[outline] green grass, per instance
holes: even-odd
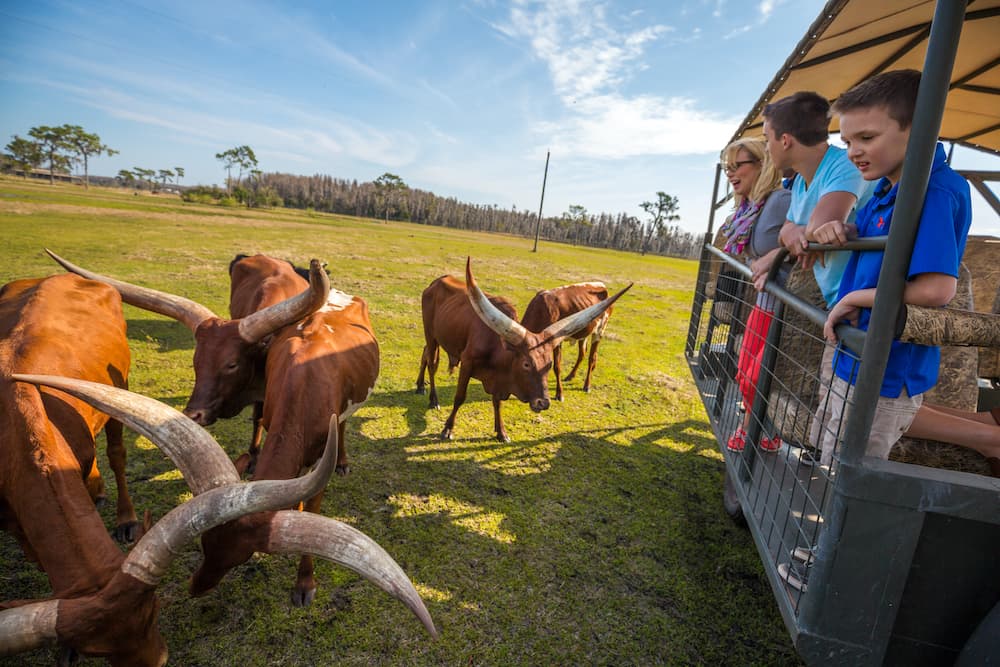
[[[222,209],[115,191],[2,180],[0,186],[1,282],[56,273],[58,267],[41,252],[44,246],[92,270],[193,298],[224,317],[228,309],[228,263],[237,252],[261,252],[305,265],[312,256],[328,262],[334,287],[366,298],[381,348],[381,374],[374,396],[349,424],[347,440],[353,473],[330,481],[323,510],[372,536],[399,562],[421,593],[442,635],[433,641],[403,606],[347,570],[319,562],[317,601],[307,610],[291,608],[288,595],[296,569],[292,557],[259,556],[235,570],[207,597],[190,599],[186,581],[201,557],[194,543],[176,560],[160,588],[160,625],[175,665],[506,665],[799,664],[748,533],[732,524],[721,507],[722,461],[682,356],[696,266],[695,262],[541,243],[535,254],[528,239],[294,211]],[[604,280],[613,291],[633,280],[637,285],[615,306],[590,395],[580,391],[581,378],[568,383],[565,401],[538,415],[513,399],[503,404],[510,445],[493,440],[491,404],[475,380],[450,442],[437,440],[454,394],[455,378],[438,371],[441,410],[427,410],[426,397],[413,394],[422,346],[419,293],[436,276],[461,273],[469,254],[480,286],[523,307],[538,289],[584,280]],[[191,334],[182,324],[127,306],[133,390],[182,408],[193,385]],[[176,470],[149,442],[127,430],[130,485],[137,508],[161,516],[190,495]],[[24,561],[15,542],[4,533],[0,539],[0,598],[41,597],[48,591],[45,576]],[[249,437],[249,411],[209,429],[230,455],[241,453]],[[9,659],[0,664],[52,664],[47,649]],[[101,465],[113,495],[113,484],[102,452]],[[566,364],[575,358],[575,348],[565,347]],[[111,503],[101,514],[111,527]]]

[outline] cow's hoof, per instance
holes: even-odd
[[[344,476],[348,475],[351,471],[350,467],[347,463],[343,465],[336,465],[335,471],[338,476]]]
[[[440,434],[440,440],[452,440],[453,436],[452,429],[446,428]]]
[[[421,386],[418,386],[415,391],[415,394],[420,395],[424,395],[426,392],[425,388]]]
[[[590,393],[591,389],[590,386],[585,386],[584,388],[583,386],[583,391],[586,393]]]
[[[73,648],[66,646],[61,646],[57,658],[56,663],[57,667],[69,667],[78,664],[80,656]]]
[[[94,506],[98,509],[102,509],[107,503],[107,495],[99,495],[94,498]]]
[[[563,402],[563,397],[561,394],[557,394],[555,398],[555,400],[559,402]]]
[[[121,543],[133,543],[139,536],[141,526],[140,521],[136,520],[120,524],[115,528],[112,534],[115,540]]]
[[[436,400],[429,403],[429,409],[440,409],[440,403]]]
[[[293,588],[291,595],[291,602],[294,607],[306,607],[310,605],[314,599],[316,594],[316,590],[315,586],[307,589]]]
[[[503,444],[507,444],[511,442],[510,437],[505,433],[498,433],[496,437],[497,441]]]

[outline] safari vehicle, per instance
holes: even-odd
[[[1000,156],[1000,0],[920,2],[916,0],[831,0],[823,9],[732,138],[761,133],[763,106],[799,90],[813,90],[830,99],[879,71],[907,68],[923,70],[923,77],[889,237],[851,242],[843,251],[885,248],[884,261],[868,333],[840,324],[837,333],[857,359],[859,376],[848,417],[836,427],[833,463],[822,465],[810,430],[818,400],[822,324],[827,317],[810,271],[794,270],[783,288],[769,278],[766,288],[780,303],[768,335],[754,403],[743,407],[735,377],[740,341],[754,297],[748,268],[712,245],[716,211],[728,204],[718,167],[685,351],[726,465],[724,503],[731,516],[745,522],[755,542],[779,608],[799,655],[809,665],[976,665],[1000,662],[1000,481],[978,453],[939,443],[900,443],[887,461],[865,456],[865,447],[892,338],[943,345],[938,395],[925,400],[971,411],[999,405],[1000,317],[989,312],[1000,308],[1000,239],[970,237],[963,265],[979,264],[961,272],[958,295],[948,309],[922,309],[900,304],[936,139]],[[963,174],[1000,216],[1000,202],[988,186],[1000,173],[977,171]],[[742,410],[752,411],[746,449],[732,453],[724,444],[742,420]],[[811,564],[807,586],[790,586],[789,565],[795,559]],[[779,451],[763,451],[759,442],[781,437]]]

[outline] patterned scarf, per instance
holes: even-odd
[[[765,199],[758,202],[751,202],[745,198],[740,205],[729,219],[722,225],[721,230],[727,239],[723,248],[725,252],[737,255],[742,253],[750,238],[752,227],[764,204]]]

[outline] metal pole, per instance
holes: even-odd
[[[537,252],[539,233],[542,216],[542,209],[544,201],[544,197],[549,161],[550,152],[547,150],[544,175],[538,217],[536,224],[536,230],[534,242],[534,246],[532,252]]]

